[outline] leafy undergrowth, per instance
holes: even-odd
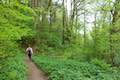
[[[34,33],[34,31],[32,29],[32,24],[33,26],[32,20],[33,22],[33,16],[31,15],[35,15],[34,14],[33,10],[29,8],[26,6],[20,4],[16,4],[18,3],[12,5],[0,4],[0,56],[1,60],[3,58],[9,57],[17,54],[16,53],[15,51],[17,47],[18,50],[18,41],[20,41],[22,37],[28,36],[32,36]]]
[[[51,58],[43,56],[37,56],[39,55],[35,56],[34,55],[33,60],[38,67],[48,74],[49,78],[49,80],[120,80],[120,75],[119,77],[120,73],[116,70],[114,69],[109,66],[106,67],[108,68],[105,68],[101,67],[101,66],[86,62],[79,62],[71,60],[64,60]]]
[[[17,56],[15,56],[13,57],[15,58],[11,57],[4,59],[0,60],[0,64],[1,62],[0,67],[0,80],[26,80],[26,65],[25,67],[23,60],[24,62],[23,55],[20,53],[19,52]]]
[[[32,28],[33,22],[32,24],[33,18],[32,14],[33,15],[34,14],[32,9],[31,9],[26,6],[16,3],[14,4],[9,4],[11,5],[7,4],[8,5],[4,4],[0,4],[0,80],[26,80],[25,76],[26,72],[26,68],[23,62],[24,61],[23,56],[20,51],[21,50],[18,46],[18,41],[20,41],[22,37],[27,36],[32,36],[34,32],[33,32]]]

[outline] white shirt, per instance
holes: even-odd
[[[33,55],[33,51],[31,47],[29,47],[26,49],[26,53],[29,49]]]

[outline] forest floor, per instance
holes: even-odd
[[[48,80],[47,77],[48,76],[44,76],[46,75],[39,69],[38,70],[37,66],[30,60],[29,59],[26,55],[25,60],[25,62],[27,66],[27,80]]]

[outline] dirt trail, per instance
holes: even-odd
[[[27,80],[49,80],[47,78],[42,71],[39,71],[41,70],[37,68],[35,64],[31,61],[30,61],[28,57],[26,55],[25,62],[27,66],[27,70],[28,68],[27,72],[28,72],[27,76]]]

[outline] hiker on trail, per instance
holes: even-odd
[[[33,53],[33,49],[29,46],[26,50],[26,52],[30,60],[31,60],[31,57]]]

